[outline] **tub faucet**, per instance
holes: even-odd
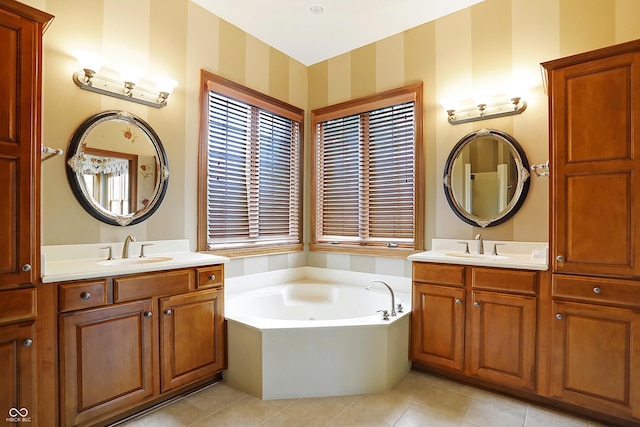
[[[129,244],[136,241],[136,239],[134,235],[128,235],[125,239],[122,254],[122,258],[128,258],[129,256]]]
[[[391,316],[396,316],[395,305],[395,296],[392,288],[386,283],[382,281],[378,280],[374,280],[370,282],[365,286],[365,290],[370,290],[371,286],[375,283],[379,283],[385,285],[388,289],[391,295]]]
[[[478,240],[478,254],[484,254],[483,238],[482,238],[481,234],[477,234],[475,238],[475,240]]]

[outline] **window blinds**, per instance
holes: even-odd
[[[299,243],[300,151],[300,123],[209,90],[208,131],[207,236],[209,245],[223,245],[230,248],[236,245],[286,243]]]
[[[337,118],[318,123],[315,130],[318,151],[316,168],[317,174],[317,242],[365,244],[411,247],[413,243],[414,229],[414,193],[415,121],[414,102],[406,102],[347,117]]]

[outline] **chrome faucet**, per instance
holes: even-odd
[[[477,253],[480,254],[484,254],[483,238],[482,238],[481,234],[477,234],[475,238],[475,240],[478,240],[478,249]]]
[[[135,236],[131,235],[128,235],[125,239],[122,254],[122,258],[128,258],[129,256],[129,245],[131,242],[135,242],[136,240]]]
[[[371,286],[375,283],[379,283],[385,285],[388,289],[391,295],[391,316],[396,316],[395,305],[395,297],[394,293],[392,289],[389,285],[382,281],[378,280],[374,280],[370,282],[365,286],[365,290],[370,290]]]

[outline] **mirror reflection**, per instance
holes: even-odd
[[[482,227],[493,226],[506,221],[519,209],[528,191],[529,177],[527,160],[519,144],[509,135],[500,131],[483,129],[466,136],[458,142],[452,151],[445,167],[445,194],[450,205],[456,214],[465,222]]]
[[[69,152],[68,167],[68,177],[75,195],[86,210],[96,218],[104,222],[116,225],[128,225],[137,223],[147,218],[157,209],[166,189],[168,170],[165,153],[160,141],[154,131],[142,120],[128,113],[118,111],[102,112],[86,120],[73,135]]]

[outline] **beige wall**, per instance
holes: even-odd
[[[161,137],[170,163],[171,175],[166,200],[153,217],[144,223],[123,229],[102,224],[87,214],[75,200],[66,181],[64,159],[58,158],[43,163],[42,243],[46,245],[122,240],[131,232],[140,240],[188,238],[195,250],[198,122],[199,70],[204,68],[308,110],[417,81],[424,81],[424,136],[426,143],[427,219],[426,238],[470,238],[480,230],[487,239],[546,241],[548,237],[548,179],[533,177],[527,201],[513,220],[499,226],[483,230],[466,225],[453,214],[445,200],[441,180],[444,164],[451,148],[466,134],[482,127],[498,128],[514,136],[521,143],[531,164],[542,163],[548,159],[547,99],[542,88],[539,62],[639,38],[640,29],[634,18],[640,15],[640,2],[633,0],[491,0],[320,63],[306,67],[187,0],[93,0],[23,0],[56,16],[45,36],[44,63],[43,144],[67,150],[69,138],[80,122],[91,115],[106,109],[125,109],[149,122]],[[159,110],[79,90],[70,79],[77,66],[70,52],[76,48],[91,49],[111,59],[136,63],[154,74],[168,74],[180,82],[167,107]],[[529,107],[521,116],[450,126],[438,101],[453,95],[470,95],[478,91],[500,91],[502,82],[517,80]],[[260,257],[232,261],[228,270],[231,276],[303,265],[410,275],[409,263],[403,260],[314,253]],[[305,192],[308,196],[308,172],[305,177]],[[310,131],[305,131],[308,146]]]

